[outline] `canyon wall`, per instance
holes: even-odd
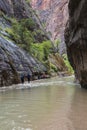
[[[34,73],[38,73],[41,72],[46,71],[46,67],[40,62],[22,49],[16,45],[14,41],[12,41],[11,36],[7,33],[6,29],[8,28],[9,30],[12,26],[11,19],[17,19],[18,21],[22,19],[30,18],[34,20],[35,24],[36,25],[34,29],[38,30],[37,29],[37,28],[44,33],[42,35],[38,35],[38,37],[36,37],[36,41],[40,42],[44,40],[47,40],[47,38],[43,31],[41,30],[40,26],[41,26],[39,21],[37,17],[34,13],[29,3],[27,4],[25,0],[4,0],[0,0],[0,87],[4,86],[8,86],[8,85],[20,83],[20,78],[21,74],[23,74],[27,75],[27,73],[30,73],[32,76]]]
[[[29,26],[27,31],[31,31],[31,35],[33,31],[34,39],[34,43],[41,43],[41,42],[49,40],[49,36],[45,30],[44,27],[45,27],[46,27],[48,32],[51,32],[52,29],[52,34],[53,36],[50,35],[51,38],[52,36],[52,40],[55,40],[59,34],[59,37],[61,37],[59,32],[62,32],[62,29],[64,32],[63,24],[65,28],[65,23],[62,23],[67,20],[61,21],[60,22],[57,28],[56,26],[55,28],[55,24],[57,26],[58,21],[56,20],[60,19],[67,19],[63,17],[66,11],[63,10],[64,6],[67,6],[67,2],[68,1],[64,0],[65,3],[60,3],[62,2],[58,0],[52,2],[48,0],[49,1],[42,0],[44,1],[39,0],[39,5],[37,4],[38,9],[44,9],[39,12],[41,17],[43,22],[41,22],[37,14],[32,8],[28,0],[0,0],[0,86],[5,86],[20,82],[20,76],[22,73],[26,75],[26,73],[30,73],[32,75],[39,73],[46,72],[47,70],[47,68],[40,62],[37,59],[30,55],[29,50],[28,53],[16,45],[19,45],[20,40],[19,39],[15,41],[13,37],[14,36],[7,32],[9,29],[12,33],[12,29],[13,25],[12,22],[20,23],[21,26],[21,22],[23,19],[23,23],[26,19],[33,21],[30,23],[32,24],[32,22],[36,23],[33,25],[35,25],[32,29],[32,26]],[[55,61],[56,63],[56,59],[59,64],[56,67],[62,71],[67,70],[67,69],[62,59],[58,56],[56,56]],[[21,42],[20,45],[25,45],[25,43],[23,35],[22,36],[22,40],[23,44]],[[34,5],[36,4],[34,0],[32,4],[32,6],[35,7]],[[59,31],[57,35],[56,32],[57,29],[60,30]],[[27,44],[25,48],[26,49],[27,49],[29,44]],[[58,8],[57,10],[57,5],[59,6],[60,4],[60,9]],[[59,16],[59,13],[61,12],[62,16]],[[57,13],[59,10],[60,12],[59,12],[57,16]],[[20,26],[16,26],[17,29]],[[22,35],[24,31],[21,31]],[[60,26],[63,27],[59,29]],[[45,26],[44,26],[45,23],[47,25]],[[32,36],[30,38],[30,34],[29,37],[30,39]],[[23,27],[27,28],[24,26],[23,26]],[[18,37],[18,35],[15,36]],[[29,43],[31,42],[29,41],[28,41]],[[43,23],[43,27],[42,24],[42,23]],[[44,3],[44,7],[43,5]],[[53,13],[54,11],[54,15]],[[52,24],[51,22],[52,20]]]
[[[38,14],[40,19],[43,23],[44,26],[46,30],[50,35],[50,39],[53,41],[57,40],[58,39],[60,40],[62,44],[60,44],[60,53],[63,53],[64,49],[65,51],[64,36],[64,31],[67,19],[68,19],[68,0],[30,0],[32,1],[31,4],[34,10],[36,10],[37,14]]]
[[[87,88],[87,0],[76,0],[78,1],[73,0],[69,0],[69,19],[67,23],[67,25],[65,31],[65,40],[67,47],[67,51],[69,60],[72,66],[75,71],[75,75],[77,80],[79,80],[80,83],[83,88]]]

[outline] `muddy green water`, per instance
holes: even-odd
[[[22,87],[29,87],[28,83],[23,86],[19,85],[16,90],[8,90],[4,91],[4,90],[0,92],[0,130],[87,130],[87,90],[81,89],[80,86],[73,83],[73,77],[61,78],[56,78],[58,77],[39,81],[35,81],[31,83],[31,88],[22,89],[24,88]]]

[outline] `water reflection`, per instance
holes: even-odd
[[[0,93],[0,130],[86,130],[87,128],[86,122],[87,118],[87,107],[86,102],[87,100],[86,91],[82,89],[73,83],[72,77],[70,78],[66,78],[60,79],[56,78],[38,81],[34,81],[32,84],[32,88],[16,90],[6,91],[2,93]]]
[[[85,89],[81,89],[75,88],[75,93],[74,91],[73,99],[71,103],[71,107],[70,120],[72,120],[72,124],[73,124],[75,130],[86,130],[87,128],[87,91]]]

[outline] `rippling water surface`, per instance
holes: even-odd
[[[81,89],[80,86],[73,83],[73,77],[69,77],[65,78],[55,78],[37,81],[32,82],[31,85],[27,84],[17,86],[16,89],[12,90],[13,89],[6,90],[6,89],[0,92],[0,130],[87,130],[87,90]]]

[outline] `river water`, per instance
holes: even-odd
[[[73,77],[61,78],[59,78],[55,77],[57,78],[48,79],[37,81],[35,81],[31,82],[31,86],[29,88],[29,84],[20,85],[15,89],[4,90],[0,92],[0,130],[87,130],[87,90],[81,89],[80,86],[73,83]]]

